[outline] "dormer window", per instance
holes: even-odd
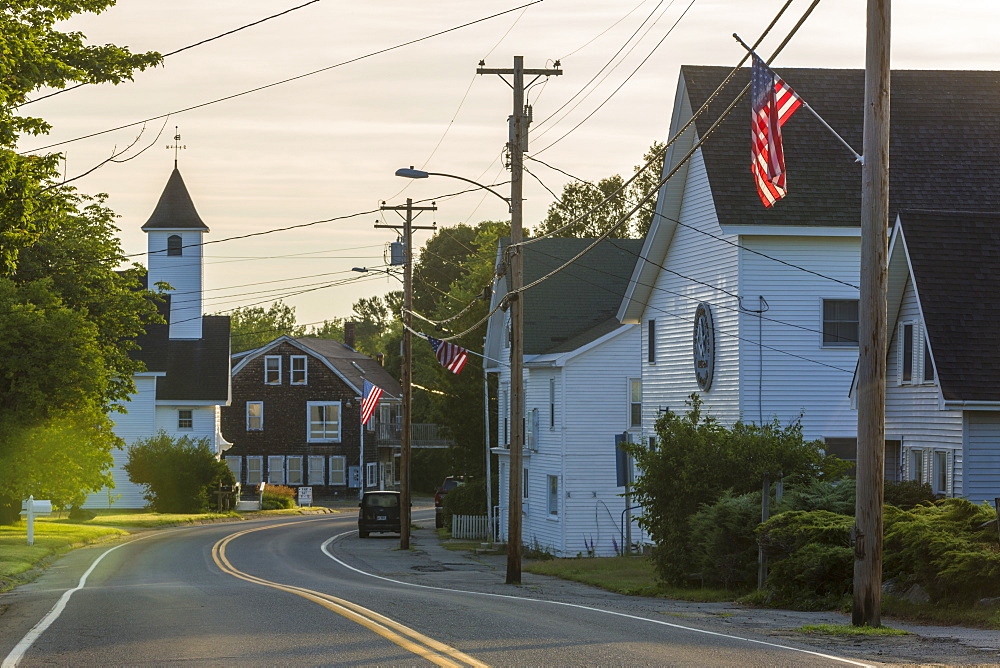
[[[181,236],[176,234],[168,236],[167,240],[167,256],[182,256],[182,251],[183,241]]]

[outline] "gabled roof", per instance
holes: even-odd
[[[151,324],[146,326],[145,333],[136,338],[138,349],[130,351],[130,356],[145,363],[147,371],[166,373],[156,382],[156,399],[163,401],[216,401],[221,404],[229,401],[230,391],[229,354],[230,332],[230,318],[226,316],[202,316],[202,338],[197,340],[169,339],[169,324]],[[158,306],[163,319],[169,319],[170,297],[166,297]]]
[[[398,381],[377,361],[337,340],[311,337],[296,337],[282,336],[259,348],[239,353],[232,356],[234,374],[243,368],[249,360],[268,353],[283,343],[287,343],[320,360],[360,395],[366,379],[383,390],[383,400],[402,398],[402,389]]]
[[[197,212],[178,169],[175,167],[171,174],[154,210],[150,217],[141,229],[146,232],[157,229],[187,229],[208,232],[209,228],[202,220]]]
[[[891,72],[890,121],[890,221],[900,208],[932,208],[952,204],[965,210],[991,211],[1000,209],[1000,73],[989,71],[899,70]],[[749,100],[742,101],[703,145],[702,150],[720,225],[856,226],[860,224],[861,168],[842,144],[806,109],[801,107],[782,129],[789,194],[771,209],[763,208],[749,174]],[[777,68],[777,73],[857,151],[862,153],[864,70]],[[728,67],[682,66],[681,73],[693,109],[698,109],[730,72]],[[695,123],[700,137],[749,80],[749,68],[744,68]]]
[[[564,352],[581,346],[612,331],[619,324],[609,321],[614,317],[626,288],[642,244],[642,240],[610,239],[599,242],[594,248],[566,268],[524,292],[524,355]],[[595,239],[563,238],[544,238],[524,246],[524,285],[548,274],[594,243]],[[501,239],[503,249],[509,244],[509,238]]]
[[[939,383],[945,401],[1000,402],[1000,346],[997,341],[1000,330],[1000,214],[954,211],[904,210],[898,215],[914,287],[923,317]]]

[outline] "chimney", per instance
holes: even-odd
[[[375,360],[381,365],[379,366],[384,366],[384,354],[380,352],[376,353]]]
[[[355,347],[355,321],[344,322],[344,343],[353,350]]]

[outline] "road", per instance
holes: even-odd
[[[457,579],[436,578],[430,586],[412,580],[414,554],[400,553],[396,536],[358,539],[354,513],[313,516],[297,516],[158,531],[123,544],[75,550],[34,582],[0,598],[0,657],[7,657],[3,667],[54,665],[321,665],[680,665],[731,666],[762,665],[868,665],[813,650],[802,644],[786,647],[762,635],[741,637],[671,621],[648,611],[634,612],[623,602],[627,597],[597,596],[583,604],[568,596],[536,597],[531,587],[487,586],[476,592],[460,591],[483,574],[459,572]],[[429,526],[433,511],[415,510],[414,519]]]

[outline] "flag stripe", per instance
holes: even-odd
[[[440,364],[457,375],[462,369],[466,363],[468,358],[468,351],[457,345],[439,340],[428,336],[428,340],[431,345]]]
[[[365,379],[363,389],[363,398],[361,408],[361,421],[363,425],[367,424],[371,419],[379,401],[384,391]]]
[[[756,54],[753,58],[751,96],[752,118],[751,130],[752,140],[751,172],[760,198],[765,207],[769,207],[787,194],[786,180],[782,141],[780,128],[803,103],[798,97]]]

